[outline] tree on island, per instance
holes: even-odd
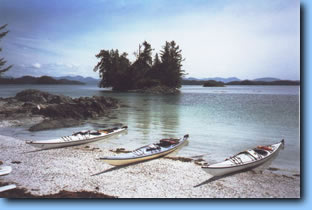
[[[10,66],[3,68],[3,67],[6,63],[8,61],[4,60],[4,58],[0,58],[0,78],[2,74],[7,71],[13,66],[11,64]],[[1,26],[0,27],[0,42],[1,40],[9,31],[5,31],[1,32],[7,25],[6,23],[5,25]],[[2,49],[0,46],[0,51],[1,53]]]
[[[181,86],[182,76],[184,75],[184,71],[181,69],[182,65],[182,61],[184,61],[181,54],[182,50],[180,50],[178,45],[173,41],[165,43],[165,46],[163,46],[163,50],[161,52],[161,62],[159,70],[160,70],[160,81],[161,81],[163,85],[170,87],[176,87],[180,88]]]
[[[131,65],[131,75],[132,85],[131,89],[139,89],[143,88],[147,86],[151,83],[150,73],[152,66],[152,50],[151,45],[145,41],[140,45],[139,46],[139,50],[137,54],[135,51],[136,58],[135,62]],[[143,45],[144,49],[142,51],[140,50]]]
[[[132,64],[129,60],[126,53],[119,54],[118,50],[102,50],[95,56],[100,60],[94,68],[94,71],[99,71],[99,75],[101,79],[99,86],[102,87],[111,87],[115,90],[120,91],[149,88],[157,86],[163,86],[171,88],[177,88],[181,87],[181,83],[184,72],[181,68],[183,59],[178,45],[174,41],[166,42],[159,55],[157,52],[153,60],[152,53],[153,49],[148,42],[144,41],[139,47],[138,52],[135,52],[136,59]]]
[[[102,80],[100,81],[99,86],[102,87],[113,87],[114,90],[126,90],[130,88],[131,86],[131,82],[129,79],[130,74],[131,76],[130,67],[130,62],[127,57],[127,53],[124,53],[120,55],[118,50],[112,50],[114,49],[110,50],[101,50],[99,54],[96,55],[96,57],[101,59],[101,61],[94,67],[94,71],[100,70],[99,71],[99,75]]]

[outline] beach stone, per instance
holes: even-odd
[[[161,158],[121,167],[114,167],[99,160],[100,157],[115,155],[107,144],[96,142],[89,145],[91,149],[86,149],[84,145],[34,152],[32,147],[20,139],[0,135],[0,140],[3,150],[0,154],[0,160],[10,163],[17,160],[17,154],[22,163],[14,166],[11,175],[1,177],[0,183],[14,183],[18,186],[16,190],[26,190],[21,192],[15,191],[7,191],[6,194],[0,192],[0,197],[16,198],[29,197],[51,197],[74,198],[82,192],[89,192],[78,197],[88,198],[96,193],[103,198],[107,195],[119,198],[223,198],[297,198],[301,198],[300,171],[284,169],[280,168],[278,171],[264,170],[262,174],[249,171],[238,173],[212,180],[210,176],[198,165],[193,162],[186,162],[179,156],[173,159]]]
[[[21,106],[26,107],[32,107],[30,108],[36,107],[36,104],[35,104],[31,102],[26,102]]]
[[[30,127],[29,130],[30,131],[36,131],[52,129],[63,128],[68,127],[77,126],[81,124],[81,122],[73,119],[68,119],[64,120],[44,120],[41,122]]]

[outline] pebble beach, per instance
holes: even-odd
[[[103,156],[115,155],[114,148],[99,148],[96,142],[78,146],[48,150],[34,151],[33,147],[16,138],[0,135],[0,142],[1,148],[0,159],[4,165],[11,165],[13,170],[9,175],[0,177],[0,185],[9,184],[16,184],[18,189],[0,193],[0,197],[12,198],[31,197],[39,198],[44,197],[65,197],[70,198],[74,197],[97,198],[300,198],[300,172],[291,172],[276,168],[268,168],[262,171],[250,171],[239,173],[214,180],[208,180],[212,178],[200,168],[202,167],[193,161],[183,161],[183,157],[175,158],[165,157],[124,167],[113,167],[97,159]]]

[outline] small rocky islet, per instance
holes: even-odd
[[[116,99],[110,97],[98,96],[73,98],[62,95],[57,95],[46,92],[33,89],[28,89],[17,93],[15,97],[4,98],[0,98],[0,121],[15,121],[15,124],[22,126],[31,123],[29,130],[34,131],[65,127],[69,127],[81,124],[83,120],[93,119],[98,117],[107,116],[111,111],[111,110],[119,108],[120,102]]]

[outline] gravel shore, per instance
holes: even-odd
[[[45,197],[80,197],[113,198],[300,198],[300,173],[287,172],[280,169],[270,168],[261,172],[249,171],[225,177],[209,182],[210,176],[202,170],[200,166],[192,162],[163,158],[158,159],[124,167],[113,167],[99,160],[98,157],[113,155],[112,148],[100,149],[96,142],[91,144],[72,147],[31,152],[35,149],[21,140],[10,137],[0,135],[0,160],[3,164],[12,166],[13,170],[9,175],[0,177],[0,183],[15,183],[19,189],[0,193],[0,197],[24,197]]]

